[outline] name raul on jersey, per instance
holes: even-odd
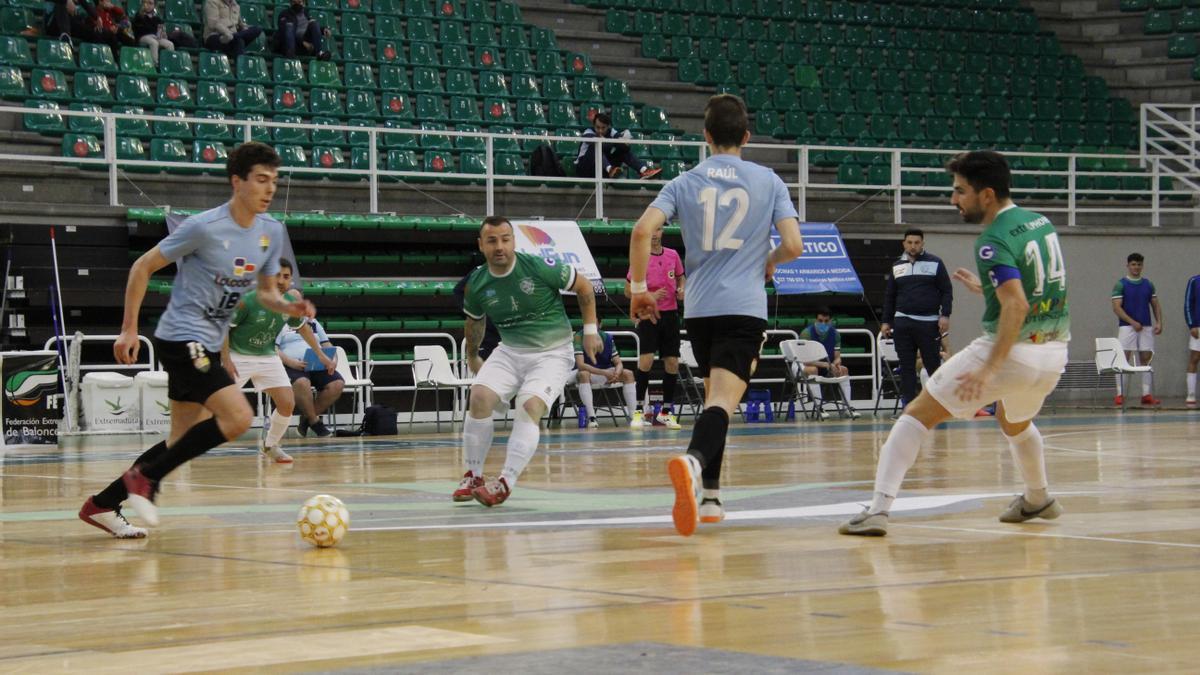
[[[737,180],[736,168],[732,167],[723,167],[721,168],[711,168],[707,169],[707,178],[719,178],[729,180]]]

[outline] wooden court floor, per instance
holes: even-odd
[[[869,498],[877,450],[891,425],[887,420],[733,426],[725,468],[727,520],[681,539],[670,526],[664,460],[685,447],[689,431],[551,430],[510,500],[496,510],[448,499],[460,473],[457,435],[449,433],[368,439],[289,440],[294,468],[266,465],[245,442],[203,457],[169,477],[160,500],[164,522],[144,541],[115,541],[74,518],[82,500],[124,469],[143,443],[137,437],[77,439],[58,449],[11,449],[0,454],[0,673],[344,670],[458,672],[454,660],[483,656],[495,659],[488,672],[507,672],[505,657],[541,657],[553,671],[597,672],[571,659],[573,649],[647,644],[733,655],[734,672],[755,672],[758,658],[794,659],[796,673],[816,664],[937,673],[1200,672],[1200,413],[1112,413],[1043,417],[1052,488],[1067,509],[1059,521],[1006,526],[995,519],[1019,487],[1005,444],[991,420],[948,424],[937,432],[910,473],[886,539],[839,537],[835,525]],[[352,531],[338,548],[318,551],[299,541],[293,521],[302,500],[316,493],[336,494],[352,511]],[[489,456],[489,472],[501,466],[502,447]]]

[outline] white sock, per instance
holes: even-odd
[[[623,385],[623,395],[626,402],[626,411],[628,416],[632,417],[633,413],[636,408],[637,403],[636,398],[636,383],[628,383]]]
[[[1123,395],[1123,375],[1115,375],[1116,385],[1117,396]]]
[[[849,408],[851,400],[850,382],[847,381],[839,383],[839,384],[845,405]]]
[[[1048,483],[1045,466],[1043,437],[1032,422],[1029,427],[1016,436],[1006,436],[1012,457],[1025,483],[1025,498],[1032,506],[1043,506],[1048,500]]]
[[[1152,390],[1152,382],[1153,372],[1144,372],[1142,375],[1142,386],[1143,396],[1147,396],[1151,394]]]
[[[1196,390],[1197,373],[1186,373],[1187,385],[1187,396],[1190,398],[1195,398]]]
[[[885,512],[890,509],[905,475],[916,459],[923,443],[932,432],[913,416],[904,414],[896,422],[881,449],[874,487],[874,496],[869,512],[874,513]]]
[[[494,429],[494,423],[490,417],[479,419],[467,414],[464,421],[463,438],[464,463],[467,470],[471,471],[474,476],[482,476],[485,461],[491,446]]]
[[[270,417],[270,424],[267,436],[265,442],[265,446],[269,448],[278,445],[286,432],[290,424],[291,416],[283,416],[277,411],[273,411]]]
[[[702,499],[713,499],[720,500],[720,489],[710,489],[704,488],[702,491]]]
[[[534,455],[540,439],[540,429],[538,421],[530,421],[526,415],[519,415],[515,421],[508,439],[505,463],[501,476],[505,479],[510,489],[514,488],[518,478]]]
[[[586,409],[586,413],[589,418],[595,418],[594,395],[592,385],[588,382],[578,384],[578,389],[581,400]]]
[[[807,385],[809,392],[811,396],[814,401],[823,401],[822,394],[819,384],[811,383]]]

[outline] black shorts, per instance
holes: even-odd
[[[680,357],[680,322],[678,310],[662,311],[657,323],[652,323],[648,320],[640,320],[635,329],[639,339],[639,354],[658,354],[661,358],[674,357]]]
[[[741,315],[718,316],[687,319],[686,324],[689,340],[702,377],[708,377],[711,368],[720,368],[730,371],[748,383],[756,368],[758,359],[766,337],[767,322],[759,318]]]
[[[199,342],[189,341],[169,341],[153,338],[156,355],[168,376],[168,396],[170,400],[204,404],[211,395],[224,388],[235,384],[221,362],[220,354],[206,349]],[[200,360],[207,359],[207,370],[201,370],[196,362],[198,356]]]
[[[289,368],[285,366],[285,371],[288,376],[290,381],[294,383],[297,379],[305,378],[309,380],[312,386],[319,391],[325,388],[334,381],[345,381],[341,374],[335,371],[331,376],[326,370],[312,371],[305,371]]]

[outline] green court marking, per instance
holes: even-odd
[[[517,499],[509,503],[509,512],[550,514],[635,509],[665,508],[673,503],[673,495],[663,488],[636,492],[561,492],[520,487]],[[454,507],[448,497],[457,483],[435,482],[350,484],[346,487],[364,487],[401,490],[447,497],[445,502],[394,502],[370,501],[348,504],[352,515],[356,512],[384,512],[421,514],[411,517],[469,517],[481,514],[479,509]],[[163,516],[207,516],[286,513],[295,514],[300,506],[293,504],[217,505],[165,507],[159,509]],[[722,490],[722,500],[728,503],[751,498],[818,489],[860,486],[874,481],[850,481],[811,483],[767,488]],[[69,520],[77,518],[75,511],[32,511],[0,513],[0,522],[31,522]]]

